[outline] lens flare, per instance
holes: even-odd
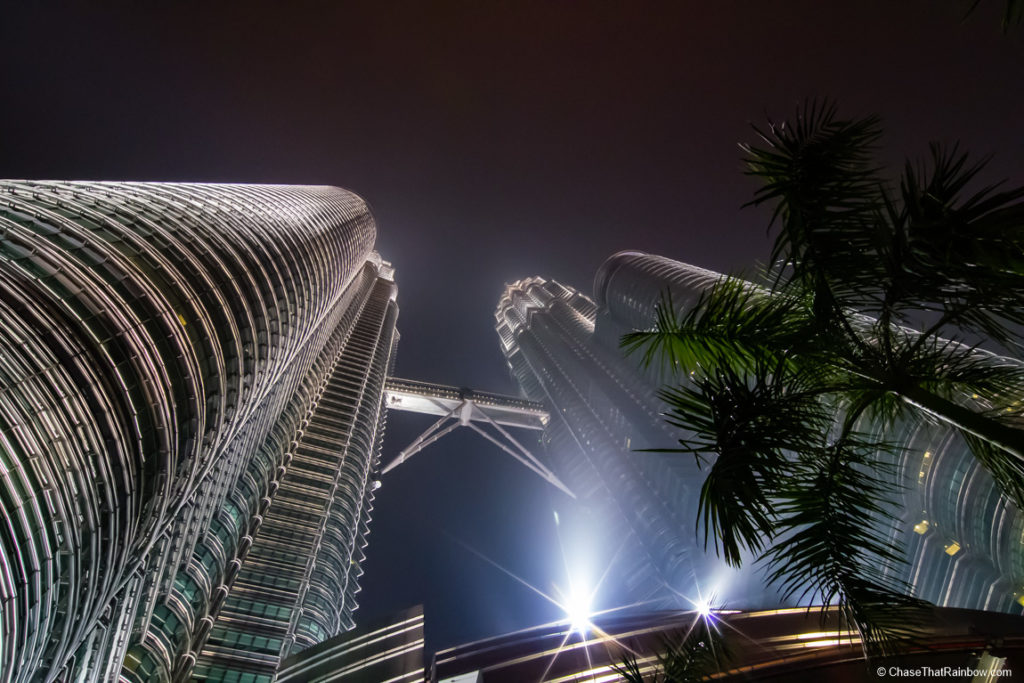
[[[590,618],[592,614],[591,596],[585,591],[573,589],[570,593],[563,606],[572,631],[582,634],[586,634],[591,629]]]
[[[702,619],[712,618],[714,610],[713,605],[719,601],[720,586],[717,585],[706,591],[702,591],[698,585],[697,589],[698,593],[696,599],[688,598],[695,610]]]

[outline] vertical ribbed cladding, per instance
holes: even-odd
[[[888,437],[900,441],[903,448],[897,466],[906,512],[901,526],[891,530],[898,543],[905,544],[910,564],[893,568],[913,584],[915,594],[939,605],[1018,612],[1024,599],[1024,546],[1021,542],[1024,520],[1017,509],[999,492],[988,473],[970,453],[962,438],[945,427],[907,420],[889,428]],[[595,278],[594,291],[600,310],[595,337],[609,348],[617,348],[620,335],[633,329],[646,329],[652,325],[657,304],[669,292],[677,310],[683,310],[724,276],[717,273],[662,257],[635,251],[623,251],[612,256],[601,266]],[[890,525],[888,520],[879,518],[879,524]],[[864,318],[866,326],[874,322]],[[922,531],[910,532],[915,526]]]
[[[724,276],[718,273],[663,257],[636,251],[621,251],[606,260],[595,275],[594,296],[600,310],[606,311],[622,325],[632,329],[646,329],[653,323],[657,305],[667,293],[671,294],[674,306],[680,308],[695,301],[701,292],[711,287]]]
[[[386,410],[383,404],[383,391],[393,347],[393,336],[398,313],[394,297],[395,284],[380,280],[364,312],[365,328],[359,338],[355,337],[336,371],[339,383],[351,388],[358,386],[358,393],[338,392],[334,398],[352,414],[350,433],[343,452],[339,472],[328,508],[323,534],[308,581],[309,588],[300,605],[301,615],[294,632],[296,652],[354,627],[354,612],[367,539],[373,495],[372,480],[381,443]],[[321,613],[317,605],[328,605],[329,609]]]
[[[278,453],[269,466],[261,464],[243,482],[239,500],[273,498],[259,513],[262,524],[249,526],[247,537],[236,540],[238,533],[231,525],[215,525],[199,547],[209,550],[209,569],[198,556],[185,575],[196,582],[216,586],[215,593],[227,596],[218,601],[196,605],[194,612],[206,615],[197,631],[170,629],[163,614],[155,615],[147,639],[130,650],[122,679],[141,682],[168,677],[169,660],[163,652],[182,652],[174,669],[173,680],[224,680],[245,671],[257,682],[271,680],[283,654],[300,650],[350,627],[372,497],[372,476],[377,464],[384,420],[383,385],[395,346],[397,307],[390,265],[372,257],[349,290],[331,340],[304,382],[318,378],[315,389],[295,398],[284,417],[302,416],[302,420],[284,419],[277,424],[291,436],[268,442],[261,452]],[[220,570],[213,558],[221,547],[241,565],[236,573]],[[194,591],[184,584],[172,595],[176,614]]]
[[[145,622],[193,555],[193,548],[223,504],[230,487],[287,402],[281,398],[309,368],[327,337],[322,332],[346,284],[369,255],[376,232],[363,200],[336,188],[122,183],[8,182],[0,184],[0,496],[7,523],[0,531],[1,681],[60,677],[60,666],[90,637],[80,663],[125,637],[94,634],[107,628],[108,616],[99,619],[117,591],[128,592],[128,576],[145,562],[147,586],[131,591]]]
[[[687,543],[679,530],[691,528],[673,506],[686,488],[678,473],[651,458],[632,455],[627,437],[638,443],[642,433],[661,430],[660,420],[643,410],[648,392],[640,394],[630,381],[633,374],[617,350],[610,353],[594,343],[596,305],[585,296],[554,281],[532,278],[508,285],[496,311],[496,328],[512,375],[528,398],[547,403],[552,415],[544,436],[555,471],[588,507],[593,527],[602,531],[589,542],[603,547],[608,561],[615,557],[613,573],[631,600],[666,600],[667,585],[686,592],[691,586],[683,583],[690,570],[692,543]],[[672,442],[670,433],[661,435],[668,444]]]
[[[212,629],[215,618],[237,625],[234,637],[247,635],[250,641],[239,646],[247,651],[244,660],[262,660],[271,672],[295,601],[287,592],[297,588],[308,557],[296,550],[305,531],[307,501],[301,486],[289,496],[284,473],[301,468],[295,463],[302,458],[303,433],[313,429],[315,410],[324,397],[337,355],[342,352],[376,279],[376,270],[368,262],[338,300],[333,311],[302,350],[302,359],[286,372],[273,396],[274,403],[286,406],[282,410],[269,406],[266,415],[280,414],[262,445],[246,445],[244,453],[254,455],[236,459],[245,467],[227,466],[230,493],[201,537],[185,569],[179,572],[166,600],[155,606],[149,617],[137,619],[136,633],[126,654],[120,680],[141,683],[153,680],[189,680],[200,650],[208,643],[222,655],[231,635]],[[275,613],[253,614],[253,590],[264,598],[267,591],[278,596],[270,598]],[[299,511],[298,520],[269,513],[272,500]],[[293,568],[281,564],[282,548],[299,566],[297,579]],[[255,537],[272,542],[253,543]],[[278,623],[276,635],[271,622]]]
[[[998,490],[989,474],[971,454],[962,437],[940,426],[924,424],[908,432],[905,451],[900,456],[900,467],[906,487],[907,527],[917,527],[914,534],[906,534],[915,594],[939,605],[1021,613],[1021,605],[1015,601],[1024,585],[1024,547],[1021,543],[1024,519],[1017,508]]]

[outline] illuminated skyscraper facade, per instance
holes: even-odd
[[[188,681],[193,669],[210,680],[268,681],[278,659],[350,626],[383,426],[381,391],[395,348],[396,291],[390,266],[372,251],[376,229],[365,203],[352,193],[330,187],[42,182],[0,183],[0,503],[7,521],[0,529],[0,681],[57,680]]]
[[[602,546],[584,550],[599,566],[611,565],[609,582],[624,588],[612,598],[615,603],[636,602],[659,607],[691,608],[712,572],[702,548],[694,541],[692,512],[683,504],[699,492],[699,473],[692,460],[656,454],[636,454],[633,449],[664,447],[677,439],[659,416],[660,409],[650,384],[618,350],[618,320],[607,320],[608,313],[589,297],[556,282],[533,278],[510,284],[497,307],[496,327],[511,373],[528,398],[548,404],[552,417],[545,433],[549,461],[556,473],[577,496],[589,516],[589,525],[601,531],[591,539]]]
[[[417,606],[383,619],[361,624],[358,628],[322,642],[284,660],[278,671],[275,683],[424,683],[424,618],[422,606]]]
[[[553,416],[547,439],[554,471],[574,490],[589,496],[591,509],[600,511],[611,538],[630,538],[623,562],[633,564],[625,573],[631,599],[657,599],[658,595],[693,594],[682,567],[701,567],[697,560],[681,565],[681,558],[704,552],[693,547],[695,498],[703,477],[686,457],[637,454],[633,449],[671,447],[678,439],[663,422],[655,392],[662,380],[656,369],[642,370],[634,360],[624,358],[618,344],[624,333],[653,326],[656,306],[668,291],[676,305],[683,309],[720,278],[719,274],[655,255],[623,251],[607,260],[596,275],[593,299],[552,281],[534,278],[510,284],[498,305],[496,327],[513,376],[528,397],[547,403]],[[937,425],[904,424],[905,450],[896,462],[897,483],[903,492],[898,523],[889,531],[906,550],[907,565],[893,568],[914,588],[915,594],[938,605],[1021,613],[1024,599],[1024,517],[997,489],[988,474],[972,457],[960,437]],[[752,608],[750,591],[726,590],[726,600],[739,607]],[[706,565],[693,577],[705,587],[717,570]]]

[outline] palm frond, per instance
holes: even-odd
[[[612,664],[611,667],[614,672],[620,676],[625,683],[658,683],[659,680],[657,676],[645,681],[642,670],[635,654],[626,651],[622,656],[619,664]]]
[[[898,220],[907,235],[908,249],[904,265],[908,284],[903,293],[904,304],[915,308],[924,304],[935,307],[954,317],[959,325],[1004,342],[1015,335],[1006,323],[1024,323],[1024,309],[1020,305],[1024,292],[1024,188],[999,191],[999,184],[988,185],[968,196],[964,195],[988,161],[973,162],[955,146],[948,147],[932,144],[929,163],[916,167],[908,162],[900,186],[903,209]]]
[[[678,312],[674,306],[670,294],[666,293],[656,308],[656,322],[653,330],[632,332],[623,336],[621,345],[627,354],[642,352],[641,362],[646,368],[653,365],[684,373],[706,371],[724,363],[748,370],[757,362],[788,356],[791,360],[797,358],[795,351],[802,349],[809,351],[814,348],[815,322],[806,301],[800,297],[782,292],[771,295],[765,290],[739,278],[724,277],[712,288],[702,293],[697,302],[686,311]]]
[[[919,339],[908,333],[896,338],[902,340],[902,348],[898,349],[892,375],[899,374],[937,394],[952,398],[959,396],[971,397],[976,403],[989,406],[989,411],[1004,416],[1019,416],[1024,411],[1019,400],[1024,397],[1024,363],[996,355],[947,339],[931,336]]]
[[[921,625],[927,622],[932,606],[928,603],[902,592],[896,591],[867,582],[861,576],[851,575],[846,578],[845,587],[847,598],[842,607],[849,620],[858,627],[865,650],[869,656],[882,656],[897,653],[910,647],[922,645],[924,630]]]
[[[867,381],[861,382],[855,377],[850,377],[848,383],[841,392],[837,390],[835,398],[836,407],[847,415],[863,415],[883,432],[894,427],[899,419],[905,416],[909,406],[895,394],[872,382]],[[852,423],[844,422],[844,428],[849,429],[853,427]]]
[[[722,633],[710,619],[699,618],[692,627],[674,637],[663,637],[656,655],[657,663],[653,675],[645,679],[644,672],[635,655],[628,652],[624,654],[619,665],[613,665],[612,669],[627,683],[697,683],[720,671],[732,657]]]
[[[759,552],[772,536],[775,523],[773,499],[793,466],[787,453],[806,451],[820,442],[821,435],[827,431],[830,417],[813,382],[805,382],[797,375],[784,373],[785,363],[772,367],[758,364],[750,374],[725,366],[695,380],[694,385],[661,390],[660,396],[669,408],[665,420],[690,435],[681,440],[677,452],[694,454],[700,462],[713,460],[699,496],[698,527],[703,523],[705,545],[713,544],[716,551],[735,567],[741,564],[743,549]]]
[[[663,640],[663,651],[658,657],[660,666],[665,676],[666,683],[695,683],[703,680],[720,670],[730,657],[724,638],[711,620],[702,617],[678,640],[674,641],[667,639]]]
[[[1011,457],[1002,449],[992,443],[967,432],[960,432],[974,456],[990,474],[1002,493],[1020,509],[1024,509],[1024,466],[1018,459]]]
[[[894,570],[905,560],[893,540],[879,530],[892,523],[895,515],[888,501],[893,490],[886,473],[888,465],[878,457],[892,446],[874,441],[854,431],[846,431],[836,442],[800,457],[800,466],[788,480],[777,508],[777,534],[772,547],[759,559],[767,564],[769,581],[777,586],[786,598],[794,596],[825,606],[836,605],[859,629],[866,646],[883,650],[913,634],[907,629],[906,610],[921,603],[909,597],[910,587],[893,578]]]
[[[763,129],[754,127],[765,144],[759,147],[743,146],[748,173],[763,181],[750,205],[773,204],[772,225],[780,226],[771,257],[772,262],[786,263],[788,277],[802,281],[814,295],[844,302],[878,290],[879,266],[874,254],[878,253],[881,176],[873,157],[881,132],[879,118],[872,116],[849,120],[839,119],[835,105],[827,102],[809,102],[789,121]]]

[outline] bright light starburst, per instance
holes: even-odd
[[[573,588],[569,593],[561,607],[565,613],[572,631],[585,635],[591,628],[590,619],[592,612],[591,596],[588,592]]]

